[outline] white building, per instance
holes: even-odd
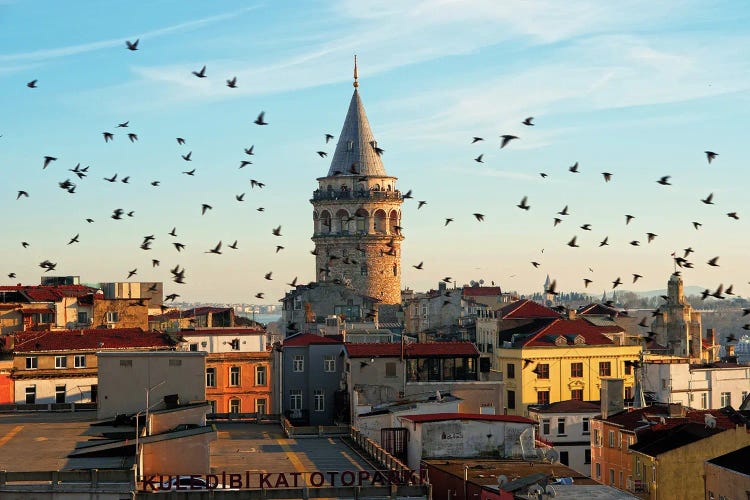
[[[267,352],[266,332],[262,329],[248,328],[210,328],[208,329],[180,330],[179,334],[184,340],[183,349],[195,352],[201,351],[213,354],[247,352]]]
[[[656,401],[666,403],[678,403],[697,409],[716,409],[728,406],[738,408],[750,391],[750,366],[721,362],[705,364],[690,364],[686,358],[672,357],[651,357],[646,359],[643,369],[643,387],[645,393]]]
[[[538,435],[539,439],[549,444],[557,451],[561,463],[568,466],[586,476],[590,476],[591,468],[590,423],[592,418],[601,413],[600,405],[590,402],[575,400],[567,400],[546,405],[529,407],[529,416],[539,424]]]
[[[120,414],[133,414],[147,410],[162,409],[166,407],[165,396],[175,396],[180,404],[206,401],[205,370],[206,352],[155,351],[137,352],[130,352],[97,352],[98,364],[99,392],[97,415],[99,419],[111,418]]]

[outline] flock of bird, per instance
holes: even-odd
[[[127,141],[134,143],[140,139],[138,133],[130,131],[130,120],[115,124],[114,131],[106,130],[101,132],[103,141],[108,144],[116,140],[121,129]],[[82,167],[80,162],[68,169],[78,182],[91,182],[86,180],[92,173],[89,166]],[[676,267],[690,269],[695,264],[687,258],[694,251],[688,246],[681,255],[672,254]],[[212,255],[221,255],[226,249],[235,250],[239,248],[237,239],[231,244],[225,246],[221,240],[203,252]],[[733,285],[725,287],[721,283],[713,293],[706,289],[702,298],[713,297],[720,299],[733,294]],[[130,184],[131,178],[118,172],[108,172],[100,178],[109,183]],[[178,264],[170,268],[171,280],[177,284],[186,284],[187,271]],[[568,204],[551,216],[552,228],[562,224],[571,213]],[[137,216],[134,209],[114,208],[110,217],[117,221]],[[255,144],[243,149],[245,155],[239,163],[239,170],[253,164],[252,158],[255,153]],[[178,240],[177,228],[173,227],[167,235],[173,239],[171,243],[177,253],[184,251],[187,244]],[[79,186],[69,178],[58,181],[58,187],[73,196]],[[515,135],[505,134],[499,136],[499,148],[512,147],[513,142],[521,139]],[[152,234],[143,237],[139,247],[142,251],[151,251],[157,235]],[[42,170],[54,170],[58,157],[46,154],[42,159]],[[520,210],[527,212],[532,211],[533,201],[525,194],[516,206]],[[30,197],[31,188],[24,187],[17,190],[15,199],[20,202]],[[38,264],[46,272],[55,271],[58,265],[49,258]],[[192,77],[202,79],[209,77],[206,65],[192,72]],[[671,186],[672,175],[663,175],[654,180],[660,186]],[[708,150],[703,152],[709,165],[718,159],[719,153]],[[185,164],[192,162],[193,150],[183,151],[178,154]],[[257,126],[267,126],[265,112],[261,111],[253,122]],[[25,85],[36,92],[44,86],[36,78]],[[571,175],[580,175],[582,171],[580,164],[576,162],[567,169]],[[250,189],[263,189],[267,184],[256,179],[250,179]],[[126,41],[126,50],[138,51],[140,40]],[[210,203],[200,203],[200,215],[204,216],[214,208]],[[608,183],[616,179],[614,172],[601,172],[603,182]],[[659,236],[653,232],[645,232],[644,236],[646,245],[651,243]],[[130,279],[138,275],[138,267],[123,272],[124,279]],[[528,117],[520,122],[525,127],[537,127],[534,117]],[[710,193],[699,201],[707,205],[714,205],[714,194]],[[226,87],[233,89],[238,87],[237,77],[226,79]],[[578,236],[574,235],[567,242],[568,247],[579,248]],[[483,137],[474,136],[469,145],[481,145],[487,142]],[[69,238],[68,245],[80,244],[81,232]],[[625,282],[618,275],[611,282],[613,290]],[[629,225],[636,217],[631,214],[623,214],[625,226]],[[187,147],[187,140],[182,137],[175,137],[178,147]],[[181,173],[192,178],[196,173],[196,168],[187,168]],[[486,215],[475,211],[473,216],[477,222],[484,222]],[[558,294],[556,281],[552,281],[547,293]],[[281,237],[281,224],[271,230],[272,236]],[[706,263],[710,266],[719,266],[719,257],[715,256]],[[332,134],[326,132],[323,136],[326,145],[335,138]],[[739,220],[738,211],[732,211],[725,214],[733,220]],[[582,231],[592,231],[592,224],[586,223],[578,227]],[[484,152],[472,159],[479,164],[484,164]],[[609,236],[605,236],[597,245],[601,247],[609,245]],[[245,202],[245,192],[235,195],[236,202]],[[161,185],[160,179],[151,179],[149,185],[155,188]],[[691,221],[694,230],[700,230],[703,224],[698,221]],[[586,288],[594,281],[588,277],[581,277]],[[351,172],[338,172],[339,176],[357,174],[354,165]],[[642,239],[633,239],[628,244],[640,247]],[[644,276],[632,272],[632,284]],[[417,210],[422,209],[428,202],[424,200],[418,200]],[[153,258],[151,262],[152,267],[159,267],[161,259]],[[385,151],[373,143],[376,153],[381,156]],[[273,280],[273,272],[269,271],[264,276],[264,280]],[[411,189],[402,196],[406,200],[413,198]],[[541,262],[532,259],[531,264],[534,268],[540,268]],[[424,270],[424,262],[411,266],[418,270]],[[166,297],[172,301],[180,295],[172,292]],[[320,149],[316,154],[324,159],[328,153]],[[448,226],[454,219],[445,217],[443,226]],[[275,245],[275,254],[284,249],[284,245]],[[543,180],[549,177],[548,172],[538,172]],[[16,278],[16,272],[12,270],[6,274],[10,278]],[[254,297],[264,299],[264,292],[257,292]],[[296,276],[288,285],[295,286],[297,281]],[[88,224],[96,222],[91,218],[84,218]],[[23,241],[22,246],[27,249],[29,242]],[[257,212],[263,212],[265,207],[257,207]]]

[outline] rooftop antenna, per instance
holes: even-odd
[[[353,85],[355,89],[358,87],[358,75],[357,60],[357,56],[355,53],[354,58],[354,70],[353,74],[354,80]]]

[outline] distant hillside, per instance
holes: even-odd
[[[661,296],[662,295],[667,295],[667,289],[661,289],[657,290],[635,292],[632,292],[641,297],[648,298]],[[700,295],[705,289],[705,287],[695,286],[688,286],[684,288],[684,295],[687,296],[696,295]]]

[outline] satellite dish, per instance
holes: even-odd
[[[716,418],[712,415],[708,413],[707,412],[704,416],[704,420],[706,428],[712,429],[716,428],[717,422]]]
[[[544,490],[546,495],[551,498],[557,497],[556,496],[557,492],[556,491],[553,487],[552,485],[547,485]]]
[[[551,463],[558,462],[559,460],[559,453],[554,449],[548,449],[545,454],[547,459]]]
[[[482,279],[480,279],[479,282],[480,285],[482,285],[486,282]]]
[[[529,487],[528,492],[529,495],[540,495],[544,493],[544,489],[538,484],[535,483]]]
[[[497,478],[497,482],[499,486],[502,486],[508,482],[508,477],[504,475],[498,475]]]

